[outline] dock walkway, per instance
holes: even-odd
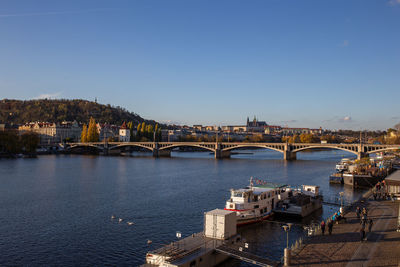
[[[296,254],[292,255],[291,266],[345,266],[349,267],[358,266],[400,266],[400,232],[396,232],[399,213],[399,201],[394,202],[390,201],[374,201],[370,199],[364,203],[360,203],[360,208],[366,207],[368,211],[368,219],[370,218],[374,221],[371,233],[368,233],[368,224],[366,227],[366,241],[360,241],[360,230],[361,226],[356,216],[354,208],[345,215],[347,222],[338,224],[334,224],[332,235],[329,235],[326,227],[325,235],[319,234],[310,238]]]
[[[216,248],[216,251],[225,254],[229,256],[258,266],[269,267],[274,267],[279,265],[279,263],[268,259],[257,256],[253,254],[238,250],[239,249],[235,249],[231,246],[223,245]]]

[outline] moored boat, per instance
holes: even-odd
[[[330,175],[329,180],[330,183],[343,184],[343,173],[341,172],[337,172]]]
[[[278,203],[277,207],[273,212],[277,214],[286,215],[300,217],[305,217],[309,215],[315,211],[322,208],[323,197],[319,193],[319,186],[311,185],[302,185],[301,191],[295,195]]]
[[[231,198],[226,203],[224,210],[235,211],[237,216],[237,225],[239,226],[258,222],[267,219],[272,215],[277,203],[294,195],[297,191],[293,190],[287,185],[270,183],[257,179],[250,178],[250,185],[244,188],[238,189],[231,189]]]

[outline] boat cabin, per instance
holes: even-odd
[[[302,193],[309,196],[315,197],[319,195],[319,186],[309,185],[303,185],[302,188]]]
[[[263,186],[256,186],[252,187],[249,187],[241,189],[231,189],[231,198],[227,201],[226,205],[226,209],[233,210],[242,210],[247,209],[251,207],[256,209],[262,206],[266,206],[266,205],[274,203],[273,199],[281,200],[282,196],[286,191],[286,188],[274,188]],[[261,204],[260,206],[255,204]]]

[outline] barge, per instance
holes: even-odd
[[[281,201],[277,204],[277,208],[273,210],[275,214],[280,215],[299,217],[305,217],[309,215],[315,211],[322,208],[323,197],[319,193],[319,186],[303,185],[301,191],[289,198]]]

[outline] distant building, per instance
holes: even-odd
[[[284,127],[281,131],[283,135],[293,135],[298,134],[296,135],[304,134],[302,133],[306,134],[310,133],[310,129],[306,128],[293,128]]]
[[[106,123],[102,124],[98,123],[96,125],[97,131],[99,134],[99,139],[100,141],[104,141],[105,139],[112,140],[112,139],[119,140],[119,127],[115,125],[113,125]]]
[[[196,130],[200,131],[204,131],[205,129],[206,128],[201,125],[193,125],[193,128]]]
[[[185,130],[181,129],[183,130],[162,130],[162,141],[167,142],[172,142],[179,141],[180,137],[182,137],[188,134]]]
[[[66,140],[75,141],[79,141],[81,134],[82,130],[78,123],[76,121],[72,122],[53,123],[43,122],[33,122],[29,123],[19,126],[18,130],[21,132],[31,131],[37,133],[40,138],[40,145],[46,145],[64,142]]]
[[[267,125],[264,129],[264,133],[270,135],[275,135],[280,133],[282,129],[282,127],[281,126]]]
[[[267,125],[268,124],[264,121],[258,121],[255,116],[254,117],[253,121],[249,121],[249,119],[247,116],[247,125],[246,123],[247,128],[247,132],[264,132],[264,129]]]
[[[317,129],[303,128],[291,128],[285,127],[284,129],[283,127],[281,131],[283,135],[290,135],[299,134],[297,135],[304,134],[322,134],[323,132],[322,128]]]
[[[214,125],[215,126],[205,126],[205,131],[217,131],[221,129],[219,127]]]
[[[122,142],[129,142],[130,140],[130,129],[127,127],[125,121],[120,128],[119,131],[119,141]]]

